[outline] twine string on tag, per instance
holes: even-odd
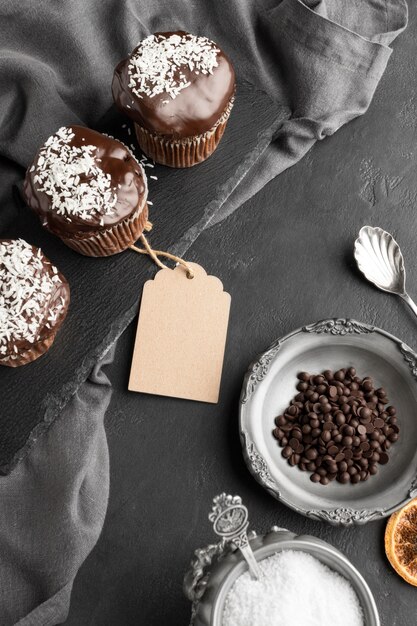
[[[136,246],[132,244],[130,247],[135,252],[148,255],[154,261],[156,265],[162,269],[168,269],[170,268],[157,257],[161,256],[169,259],[181,265],[185,268],[186,272],[187,278],[190,279],[194,278],[194,273],[190,266],[181,258],[168,252],[156,250],[153,249],[150,245],[143,232],[140,238],[144,246],[144,249]]]

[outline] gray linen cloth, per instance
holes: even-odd
[[[391,54],[390,44],[407,24],[406,0],[227,0],[194,0],[188,3],[181,0],[37,0],[4,0],[0,7],[0,165],[3,179],[0,191],[0,232],[15,213],[10,186],[20,179],[40,143],[61,124],[78,123],[93,125],[111,104],[109,85],[113,68],[147,33],[179,27],[212,37],[231,55],[239,74],[261,87],[279,102],[290,105],[294,116],[282,126],[272,143],[211,223],[224,219],[276,175],[298,161],[313,145],[367,110]],[[62,623],[67,615],[72,584],[77,571],[98,538],[105,518],[109,480],[108,452],[103,420],[111,395],[110,384],[102,370],[104,362],[97,367],[60,416],[11,474],[0,479],[0,625],[41,626]],[[190,246],[197,233],[193,233],[184,243]]]

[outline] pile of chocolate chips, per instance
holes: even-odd
[[[393,406],[386,406],[389,402],[385,389],[381,388],[375,389],[371,377],[359,378],[354,367],[334,371],[328,370],[318,375],[311,375],[305,371],[298,374],[297,394],[283,413],[275,419],[276,427],[272,433],[283,448],[282,455],[292,467],[298,465],[301,470],[311,472],[310,479],[315,483],[320,482],[323,486],[335,479],[344,484],[349,482],[355,484],[366,480],[378,472],[378,464],[386,464],[389,460],[388,452],[391,446],[399,437],[396,410]]]

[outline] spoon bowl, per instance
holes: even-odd
[[[402,296],[406,294],[405,283],[406,276],[403,257],[399,246],[390,233],[378,227],[364,226],[360,231],[354,247],[354,256],[360,271],[364,274],[366,278],[380,289],[387,292]]]

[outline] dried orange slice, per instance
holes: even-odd
[[[411,585],[417,586],[417,497],[391,516],[388,522],[385,533],[385,551],[388,559],[393,567],[399,575]]]

